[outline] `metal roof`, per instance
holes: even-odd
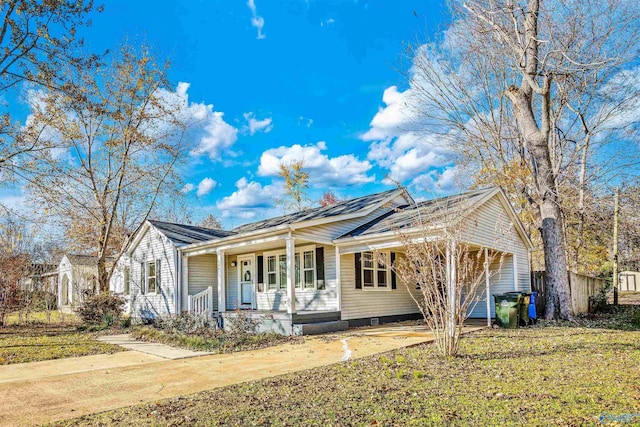
[[[246,224],[232,230],[237,233],[242,233],[275,227],[280,225],[298,223],[306,221],[328,218],[336,216],[356,213],[379,203],[385,200],[395,192],[398,192],[398,188],[387,191],[339,202],[335,204],[322,207],[312,208],[290,214]]]
[[[410,205],[401,206],[370,221],[342,235],[337,239],[351,237],[371,235],[394,231],[419,226],[419,224],[434,225],[442,224],[449,217],[458,217],[461,212],[469,209],[490,193],[496,190],[496,187],[472,191],[456,195],[429,200]]]
[[[212,229],[190,225],[173,223],[155,220],[148,220],[151,224],[176,245],[188,244],[205,241],[213,240],[235,234],[233,231],[229,231],[216,229]]]

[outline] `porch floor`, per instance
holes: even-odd
[[[305,310],[290,314],[285,310],[261,310],[243,309],[241,310],[244,314],[248,314],[253,317],[271,317],[277,320],[290,320],[293,324],[306,323],[314,323],[340,320],[341,316],[341,312],[337,311],[321,311]],[[222,312],[223,317],[231,317],[235,316],[235,311]]]

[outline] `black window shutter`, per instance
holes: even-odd
[[[145,281],[145,264],[146,263],[142,262],[140,264],[141,269],[140,284],[140,288],[141,294],[145,294],[145,290],[146,286]]]
[[[324,260],[324,247],[316,247],[316,270],[317,290],[324,290],[325,288]]]
[[[355,288],[358,289],[362,289],[361,262],[361,254],[362,253],[359,252],[355,253]]]
[[[156,262],[156,273],[155,271],[156,277],[156,292],[160,293],[161,287],[161,269],[162,271],[161,264],[161,259],[157,259]]]
[[[261,255],[257,257],[257,282],[260,284],[264,283],[264,277],[263,279],[264,273],[263,256]]]
[[[391,265],[390,270],[391,268],[391,286],[392,290],[397,288],[396,279],[396,274],[394,270],[395,268],[395,260],[396,256],[395,252],[391,252],[390,255],[390,259]]]

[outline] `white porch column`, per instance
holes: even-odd
[[[181,287],[181,295],[182,301],[181,308],[182,310],[189,309],[188,302],[188,297],[189,293],[188,290],[189,286],[188,281],[188,257],[183,255],[182,254],[181,276],[182,274]]]
[[[218,308],[218,312],[226,312],[226,259],[225,252],[221,250],[217,250],[217,274]]]
[[[451,242],[447,242],[446,253],[446,258],[448,270],[448,282],[447,287],[449,319],[448,332],[451,337],[453,337],[455,333],[455,310],[454,308],[456,304],[455,300],[456,294],[455,290],[456,288],[456,242],[452,240]]]
[[[487,321],[487,326],[491,326],[491,320],[492,320],[490,308],[491,308],[490,281],[490,269],[488,253],[488,248],[485,247],[484,251],[485,263],[484,261],[485,273],[486,299]]]
[[[286,261],[287,291],[288,307],[287,312],[290,314],[296,313],[295,300],[295,280],[294,276],[295,272],[295,244],[294,239],[289,231],[289,235],[286,238]],[[300,261],[302,264],[303,260]]]
[[[517,257],[515,253],[513,253],[512,258],[513,264],[514,284],[514,291],[519,291],[518,271],[517,264]]]
[[[336,307],[337,311],[341,312],[341,263],[340,250],[337,245],[335,248],[335,258],[336,280],[336,290],[337,288],[336,295],[337,300]]]

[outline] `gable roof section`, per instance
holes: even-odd
[[[402,206],[352,230],[335,239],[362,238],[414,227],[418,217],[422,215],[422,221],[436,226],[444,222],[447,217],[455,217],[463,213],[467,215],[495,195],[500,195],[501,203],[508,213],[521,238],[532,248],[531,242],[509,202],[501,189],[497,187],[477,190],[421,202],[411,205]]]
[[[72,265],[97,266],[98,257],[96,256],[77,254],[66,254],[66,256]]]
[[[421,202],[411,205],[400,206],[395,210],[385,214],[342,235],[338,239],[350,237],[362,236],[379,234],[409,228],[414,226],[419,216],[423,216],[423,221],[427,223],[437,224],[446,218],[446,216],[454,216],[458,214],[462,211],[468,209],[490,193],[495,192],[495,188],[478,190],[455,195],[439,198]]]
[[[212,229],[190,225],[173,223],[155,220],[149,220],[148,222],[171,241],[174,245],[179,246],[199,242],[213,240],[235,234],[234,232],[230,231]]]
[[[402,195],[404,190],[395,189],[339,202],[335,204],[323,207],[313,208],[298,212],[243,225],[232,230],[237,233],[247,233],[279,226],[318,220],[329,220],[333,217],[337,217],[345,215],[355,215],[361,212],[378,205],[394,195]]]

